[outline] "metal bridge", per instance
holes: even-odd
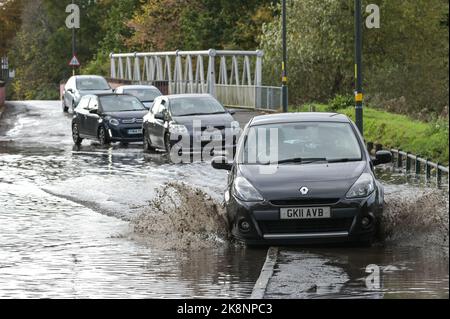
[[[167,83],[169,94],[200,93],[208,93],[214,96],[226,106],[256,109],[275,110],[280,109],[282,104],[281,87],[262,86],[263,51],[230,51],[224,50],[218,51],[211,49],[204,51],[181,51],[138,53],[114,53],[110,54],[111,64],[111,79],[116,80],[126,80],[141,84]]]

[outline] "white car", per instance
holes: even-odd
[[[80,75],[78,76],[74,76],[69,79],[65,85],[63,94],[62,99],[62,107],[64,112],[68,112],[69,109],[74,110],[77,106],[83,96],[87,95],[96,94],[106,94],[113,93],[112,89],[106,80],[106,79],[100,76],[90,75]]]
[[[115,93],[120,94],[127,94],[132,95],[139,99],[144,105],[149,110],[152,106],[154,101],[157,97],[162,96],[162,94],[159,89],[153,86],[145,85],[127,85],[116,88]]]

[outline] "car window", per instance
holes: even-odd
[[[173,116],[184,116],[222,113],[226,113],[226,111],[222,105],[214,98],[209,96],[203,97],[185,97],[175,98],[171,100],[170,107],[170,111]]]
[[[162,95],[160,91],[157,89],[147,88],[143,88],[141,89],[125,89],[124,88],[123,93],[132,95],[138,98],[140,101],[145,102],[152,102],[156,99],[155,98]]]
[[[74,84],[74,77],[71,77],[67,82],[65,88],[66,90],[71,89],[75,89]]]
[[[101,95],[100,100],[102,107],[103,112],[115,112],[136,111],[146,111],[146,109],[142,103],[137,98],[133,96],[123,95],[107,95],[102,97]]]
[[[153,114],[157,114],[159,107],[160,107],[161,99],[157,99],[155,102],[155,103],[152,108],[151,113]]]
[[[90,100],[90,97],[83,97],[80,102],[79,101],[78,107],[84,109],[88,109]]]
[[[245,141],[241,159],[241,163],[252,164],[268,163],[268,158],[272,161],[283,161],[291,159],[324,159],[329,161],[341,159],[358,160],[362,160],[362,151],[359,143],[354,131],[349,123],[321,122],[300,122],[296,123],[292,123],[272,124],[257,126],[250,128]]]
[[[97,98],[91,98],[89,102],[88,108],[89,110],[98,109],[98,102]]]
[[[109,90],[110,88],[109,84],[107,82],[104,78],[85,77],[81,77],[76,80],[76,83],[78,90],[82,90],[86,91],[93,90]]]

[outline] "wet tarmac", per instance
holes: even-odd
[[[124,147],[117,144],[108,149],[84,140],[82,147],[74,147],[70,135],[71,115],[63,115],[59,102],[17,102],[8,106],[0,121],[0,298],[24,297],[29,298],[166,298],[249,297],[266,257],[266,249],[248,249],[218,241],[212,242],[209,248],[168,249],[164,246],[136,235],[129,222],[148,208],[149,204],[167,182],[181,182],[204,191],[216,202],[221,202],[227,173],[214,170],[206,163],[172,165],[160,154],[143,154],[141,144]],[[383,298],[412,297],[448,297],[448,251],[390,244],[386,247],[375,247],[370,249],[344,248],[283,249],[280,254],[279,270],[270,285],[269,297],[277,298],[352,297]],[[368,291],[365,284],[366,267],[371,264],[388,268],[379,287]],[[402,189],[410,182],[394,172],[387,172],[382,178]],[[243,123],[251,114],[238,114]]]
[[[0,298],[212,298],[249,297],[265,258],[266,251],[223,246],[209,249],[181,251],[160,249],[135,236],[128,222],[139,209],[147,205],[157,187],[169,180],[182,180],[221,194],[220,186],[224,177],[216,172],[208,174],[209,165],[203,164],[176,167],[166,164],[159,154],[144,156],[139,144],[122,149],[118,144],[109,149],[85,141],[81,148],[73,148],[70,133],[70,116],[62,114],[58,102],[13,103],[8,107],[0,122]]]

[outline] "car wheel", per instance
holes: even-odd
[[[62,109],[64,113],[68,113],[68,108],[65,104],[65,101],[63,97],[62,102]]]
[[[144,142],[143,140],[144,148],[144,152],[148,153],[154,150],[154,149],[151,144],[151,142],[145,131],[144,132]]]
[[[100,127],[98,134],[98,138],[100,143],[102,146],[111,144],[110,143],[110,139],[104,127]]]
[[[72,136],[73,140],[76,145],[80,145],[81,144],[83,140],[80,136],[79,133],[79,129],[78,124],[74,123],[72,127]]]

